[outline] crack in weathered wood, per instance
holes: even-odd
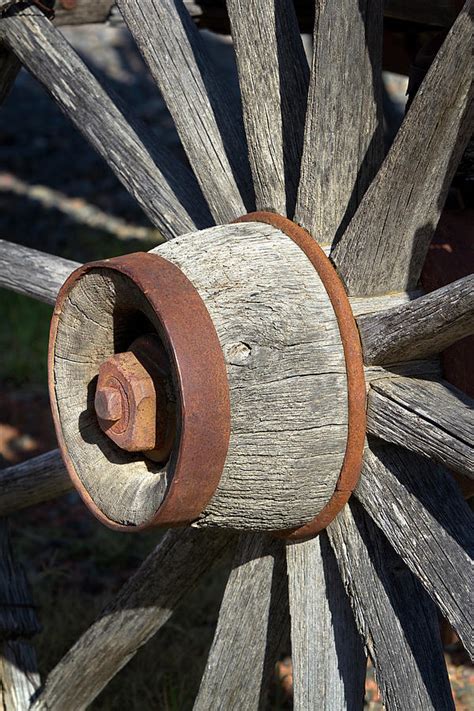
[[[322,244],[331,244],[349,222],[382,161],[383,154],[382,79],[382,38],[383,4],[382,0],[345,0],[335,3],[317,0],[313,42],[313,52],[302,161],[295,220],[304,227]]]
[[[0,518],[0,704],[3,711],[25,711],[29,708],[32,696],[39,686],[40,680],[37,668],[35,651],[28,639],[38,633],[40,629],[25,572],[15,559],[11,544],[7,519]]]
[[[0,240],[0,287],[12,290],[50,304],[54,304],[59,290],[62,285],[71,272],[80,266],[78,263],[29,248],[18,244]]]
[[[437,290],[391,309],[372,315],[363,316],[357,320],[366,364],[384,364],[427,357],[440,352],[456,341],[474,333],[474,275],[469,275]]]
[[[385,707],[390,711],[455,711],[443,653],[436,608],[417,580],[390,546],[381,532],[364,511],[358,501],[353,498],[329,526],[327,532],[336,557],[343,582],[350,599],[357,626],[374,664],[376,677]]]
[[[309,77],[309,69],[300,34],[292,0],[253,0],[245,2],[241,0],[228,0],[227,4],[236,56],[243,107],[243,113],[254,186],[257,210],[269,210],[292,217],[294,211],[300,168]]]
[[[465,394],[448,383],[441,381],[402,377],[382,378],[371,381],[371,388],[369,393],[367,422],[368,432],[385,440],[400,445],[439,462],[458,473],[474,479],[474,401]]]
[[[344,589],[334,555],[324,531],[318,536],[306,542],[287,544],[287,559],[291,622],[291,641],[293,672],[294,711],[310,711],[314,709],[325,709],[332,711],[356,711],[363,708],[366,667],[367,662],[362,639],[357,630],[347,594]]]
[[[287,584],[284,551],[284,543],[261,534],[241,534],[220,609],[216,630],[197,698],[194,705],[194,711],[248,710],[255,711],[264,705],[268,690],[268,682],[273,673],[281,638],[285,631],[288,618]]]
[[[217,223],[232,221],[252,208],[251,185],[246,146],[239,106],[232,106],[231,98],[219,79],[201,36],[191,20],[182,0],[118,0],[118,5],[143,57],[159,87],[174,121],[189,160],[213,215]]]
[[[439,219],[456,167],[472,134],[474,126],[474,112],[472,70],[472,27],[473,7],[472,0],[468,0],[444,42],[414,99],[412,104],[383,164],[369,188],[347,229],[332,251],[331,256],[351,295],[384,293],[416,287],[429,244]]]
[[[417,455],[395,446],[373,446],[372,451],[366,450],[361,478],[355,492],[356,496],[406,564],[419,579],[424,587],[459,635],[467,651],[474,657],[474,627],[472,617],[474,602],[474,516],[451,476],[440,467]]]
[[[22,509],[42,503],[63,495],[74,487],[68,475],[59,450],[56,449],[28,460],[19,464],[13,465],[0,470],[0,516],[5,516]]]

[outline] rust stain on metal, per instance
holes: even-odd
[[[196,519],[209,502],[219,482],[224,466],[230,439],[230,400],[225,360],[215,328],[205,305],[196,289],[180,269],[159,255],[146,253],[134,253],[127,256],[86,264],[72,273],[60,290],[56,303],[51,324],[49,348],[49,389],[54,422],[61,452],[71,479],[87,505],[98,519],[111,528],[124,531],[138,531],[151,526],[177,526],[187,524]],[[160,333],[172,371],[177,400],[176,438],[171,457],[173,465],[171,482],[163,502],[153,517],[140,526],[126,526],[110,520],[97,506],[83,485],[71,461],[64,441],[55,391],[54,358],[59,321],[63,305],[74,285],[88,272],[97,269],[115,271],[127,277],[144,295],[153,309],[161,326]],[[143,349],[134,347],[135,355],[143,360]]]
[[[316,270],[326,290],[334,310],[339,329],[345,357],[348,393],[348,429],[345,453],[342,466],[334,493],[328,503],[313,520],[302,526],[292,530],[275,532],[274,535],[292,540],[303,540],[313,537],[326,528],[348,501],[360,477],[366,433],[366,386],[364,372],[362,350],[358,330],[345,289],[329,259],[318,244],[307,231],[287,218],[275,213],[261,211],[248,214],[240,218],[235,222],[262,222],[271,225],[285,234],[297,244],[306,255]]]
[[[139,337],[130,347],[129,351],[111,356],[100,365],[95,397],[95,408],[99,425],[106,435],[126,452],[146,452],[148,456],[156,461],[166,461],[170,455],[175,433],[175,411],[167,395],[167,383],[170,379],[170,372],[166,353],[158,338],[152,335]]]

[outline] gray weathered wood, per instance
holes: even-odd
[[[52,709],[72,709],[79,711],[86,708],[96,697],[108,682],[165,623],[187,592],[192,589],[201,576],[221,555],[234,538],[232,534],[223,532],[200,532],[188,528],[169,531],[131,579],[125,585],[114,600],[106,607],[99,617],[51,672],[41,693],[32,707],[35,711],[48,711]]]
[[[295,206],[300,168],[309,77],[309,70],[300,35],[295,10],[291,0],[228,0],[227,4],[236,56],[243,107],[243,112],[257,208],[274,211],[292,217]]]
[[[306,228],[319,243],[328,244],[346,227],[383,159],[382,78],[382,37],[383,1],[345,0],[336,3],[317,0],[313,44],[313,56],[301,171],[295,220]]]
[[[366,661],[362,640],[357,630],[351,608],[326,533],[322,533],[308,542],[287,544],[287,557],[291,623],[291,642],[293,669],[293,691],[295,711],[310,711],[314,709],[325,709],[329,711],[341,711],[363,709]]]
[[[320,511],[334,491],[344,455],[347,435],[347,395],[345,361],[339,331],[330,300],[311,263],[298,246],[274,227],[258,223],[243,223],[217,227],[177,238],[153,250],[179,267],[196,287],[210,313],[224,353],[230,390],[232,431],[226,462],[219,486],[197,524],[204,526],[220,526],[251,530],[289,528],[309,521]],[[118,450],[98,426],[89,390],[102,361],[117,350],[115,314],[122,304],[142,312],[156,328],[161,329],[146,297],[137,288],[131,289],[127,277],[112,276],[106,268],[89,273],[77,282],[62,307],[54,353],[55,387],[61,427],[72,463],[96,504],[112,519],[134,525],[147,520],[160,506],[174,468],[174,458],[164,467],[144,462],[143,457]],[[132,317],[121,326],[121,338],[126,348],[129,328],[136,337],[136,319]]]
[[[38,632],[39,628],[25,573],[22,567],[15,561],[11,545],[7,519],[1,518],[0,523],[0,640],[12,640],[31,637]]]
[[[0,705],[3,711],[25,711],[29,708],[31,696],[39,686],[39,678],[34,649],[26,639],[31,637],[40,630],[25,573],[14,557],[10,539],[7,519],[0,517]]]
[[[205,526],[216,525],[256,530],[289,528],[312,519],[332,494],[341,466],[347,435],[347,394],[345,364],[339,332],[328,296],[313,267],[301,250],[277,229],[260,223],[245,223],[215,228],[165,244],[155,250],[181,268],[199,291],[213,320],[225,357],[230,390],[232,431],[225,467],[218,488],[197,524]]]
[[[49,304],[54,304],[59,290],[63,283],[73,270],[80,266],[78,263],[48,254],[10,242],[0,240],[0,287],[9,289],[45,302]]]
[[[237,112],[229,107],[229,96],[220,85],[202,39],[181,0],[118,0],[118,5],[155,80],[158,84],[175,123],[183,145],[216,222],[227,222],[247,212],[244,204],[250,187],[245,142],[241,120]]]
[[[28,69],[46,88],[64,111],[109,165],[127,189],[137,200],[154,225],[159,228],[165,238],[171,238],[197,226],[209,225],[209,217],[200,191],[189,171],[161,146],[157,146],[154,138],[138,122],[125,118],[123,110],[118,107],[119,101],[114,97],[115,104],[59,31],[55,29],[38,8],[31,7],[14,16],[3,19],[0,24],[0,37]]]
[[[336,245],[331,255],[351,294],[373,294],[412,288],[416,286],[431,238],[436,227],[455,170],[474,128],[474,116],[472,70],[472,0],[468,0],[437,55],[417,94],[378,174],[365,195],[355,215],[341,239]]]
[[[356,496],[410,569],[416,574],[425,588],[459,635],[467,651],[474,657],[474,628],[472,614],[474,599],[474,516],[451,476],[440,467],[399,447],[387,446],[375,448],[366,452],[362,474],[356,490]]]
[[[407,303],[383,312],[361,318],[357,321],[362,343],[365,364],[384,364],[427,357],[440,352],[459,339],[474,333],[474,275],[469,275],[435,291]]]
[[[16,511],[53,499],[66,493],[72,489],[72,483],[67,473],[59,451],[56,449],[19,464],[8,467],[0,470],[0,516],[5,516]]]
[[[327,529],[346,590],[349,596],[358,628],[374,664],[377,682],[387,711],[441,711],[454,709],[441,643],[436,609],[417,580],[392,549],[358,502],[352,498],[350,504],[345,507]]]
[[[395,443],[435,460],[458,473],[474,478],[474,401],[466,395],[447,383],[420,379],[397,378],[384,378],[372,381],[369,395],[368,416],[368,432],[390,442]]]
[[[193,711],[249,710],[256,711],[265,699],[269,677],[273,673],[281,637],[285,629],[285,619],[288,614],[286,570],[283,543],[261,534],[241,534],[220,611],[215,635]]]
[[[456,9],[452,0],[418,0],[414,2],[407,0],[387,0],[384,9],[386,16],[397,19],[442,27],[449,27],[456,18]],[[107,21],[111,16],[114,0],[78,0],[76,5],[72,10],[67,10],[61,6],[60,0],[55,2],[55,12],[54,25],[73,25],[89,23],[99,23]],[[212,30],[225,33],[229,33],[229,23],[222,1],[213,3],[208,0],[185,0],[184,4],[194,21],[202,28],[208,27]],[[308,23],[311,17],[304,5],[299,4],[297,8],[302,32],[311,32],[312,28]],[[2,0],[10,4],[12,0]]]
[[[0,646],[0,708],[4,711],[27,711],[30,707],[33,696],[40,686],[40,678],[37,668],[36,652],[30,643],[22,641],[9,641]]]

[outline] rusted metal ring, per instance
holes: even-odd
[[[179,268],[159,255],[146,253],[134,253],[125,256],[89,263],[74,271],[61,288],[57,299],[51,324],[49,348],[49,388],[54,422],[61,452],[71,479],[88,507],[99,520],[111,528],[124,531],[135,531],[152,526],[176,526],[186,524],[196,519],[210,500],[219,482],[224,466],[230,438],[230,402],[225,360],[215,328],[205,305],[196,289]],[[62,430],[55,393],[54,354],[59,321],[64,302],[76,282],[86,273],[95,269],[112,270],[128,277],[146,298],[154,311],[163,330],[160,334],[171,361],[179,397],[178,448],[172,479],[162,504],[151,519],[137,526],[127,526],[111,520],[99,509],[84,486],[68,454]]]
[[[345,289],[332,264],[319,245],[304,228],[279,214],[260,211],[241,216],[236,222],[261,222],[271,225],[285,234],[300,247],[316,270],[325,288],[334,310],[338,325],[345,358],[348,394],[348,430],[344,457],[338,480],[333,495],[318,515],[305,525],[288,531],[278,531],[273,534],[290,540],[303,540],[313,537],[326,528],[348,501],[360,477],[366,433],[366,388],[363,363],[362,349],[358,330]]]

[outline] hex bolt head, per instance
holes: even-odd
[[[95,401],[95,410],[99,419],[108,422],[114,422],[120,419],[122,415],[122,396],[120,390],[109,386],[105,386],[96,390]]]
[[[94,404],[99,425],[105,434],[122,449],[131,452],[143,452],[156,461],[165,461],[170,453],[174,439],[175,425],[173,404],[169,400],[169,365],[163,347],[155,337],[147,336],[136,340],[127,352],[116,354],[109,358],[100,365]]]

